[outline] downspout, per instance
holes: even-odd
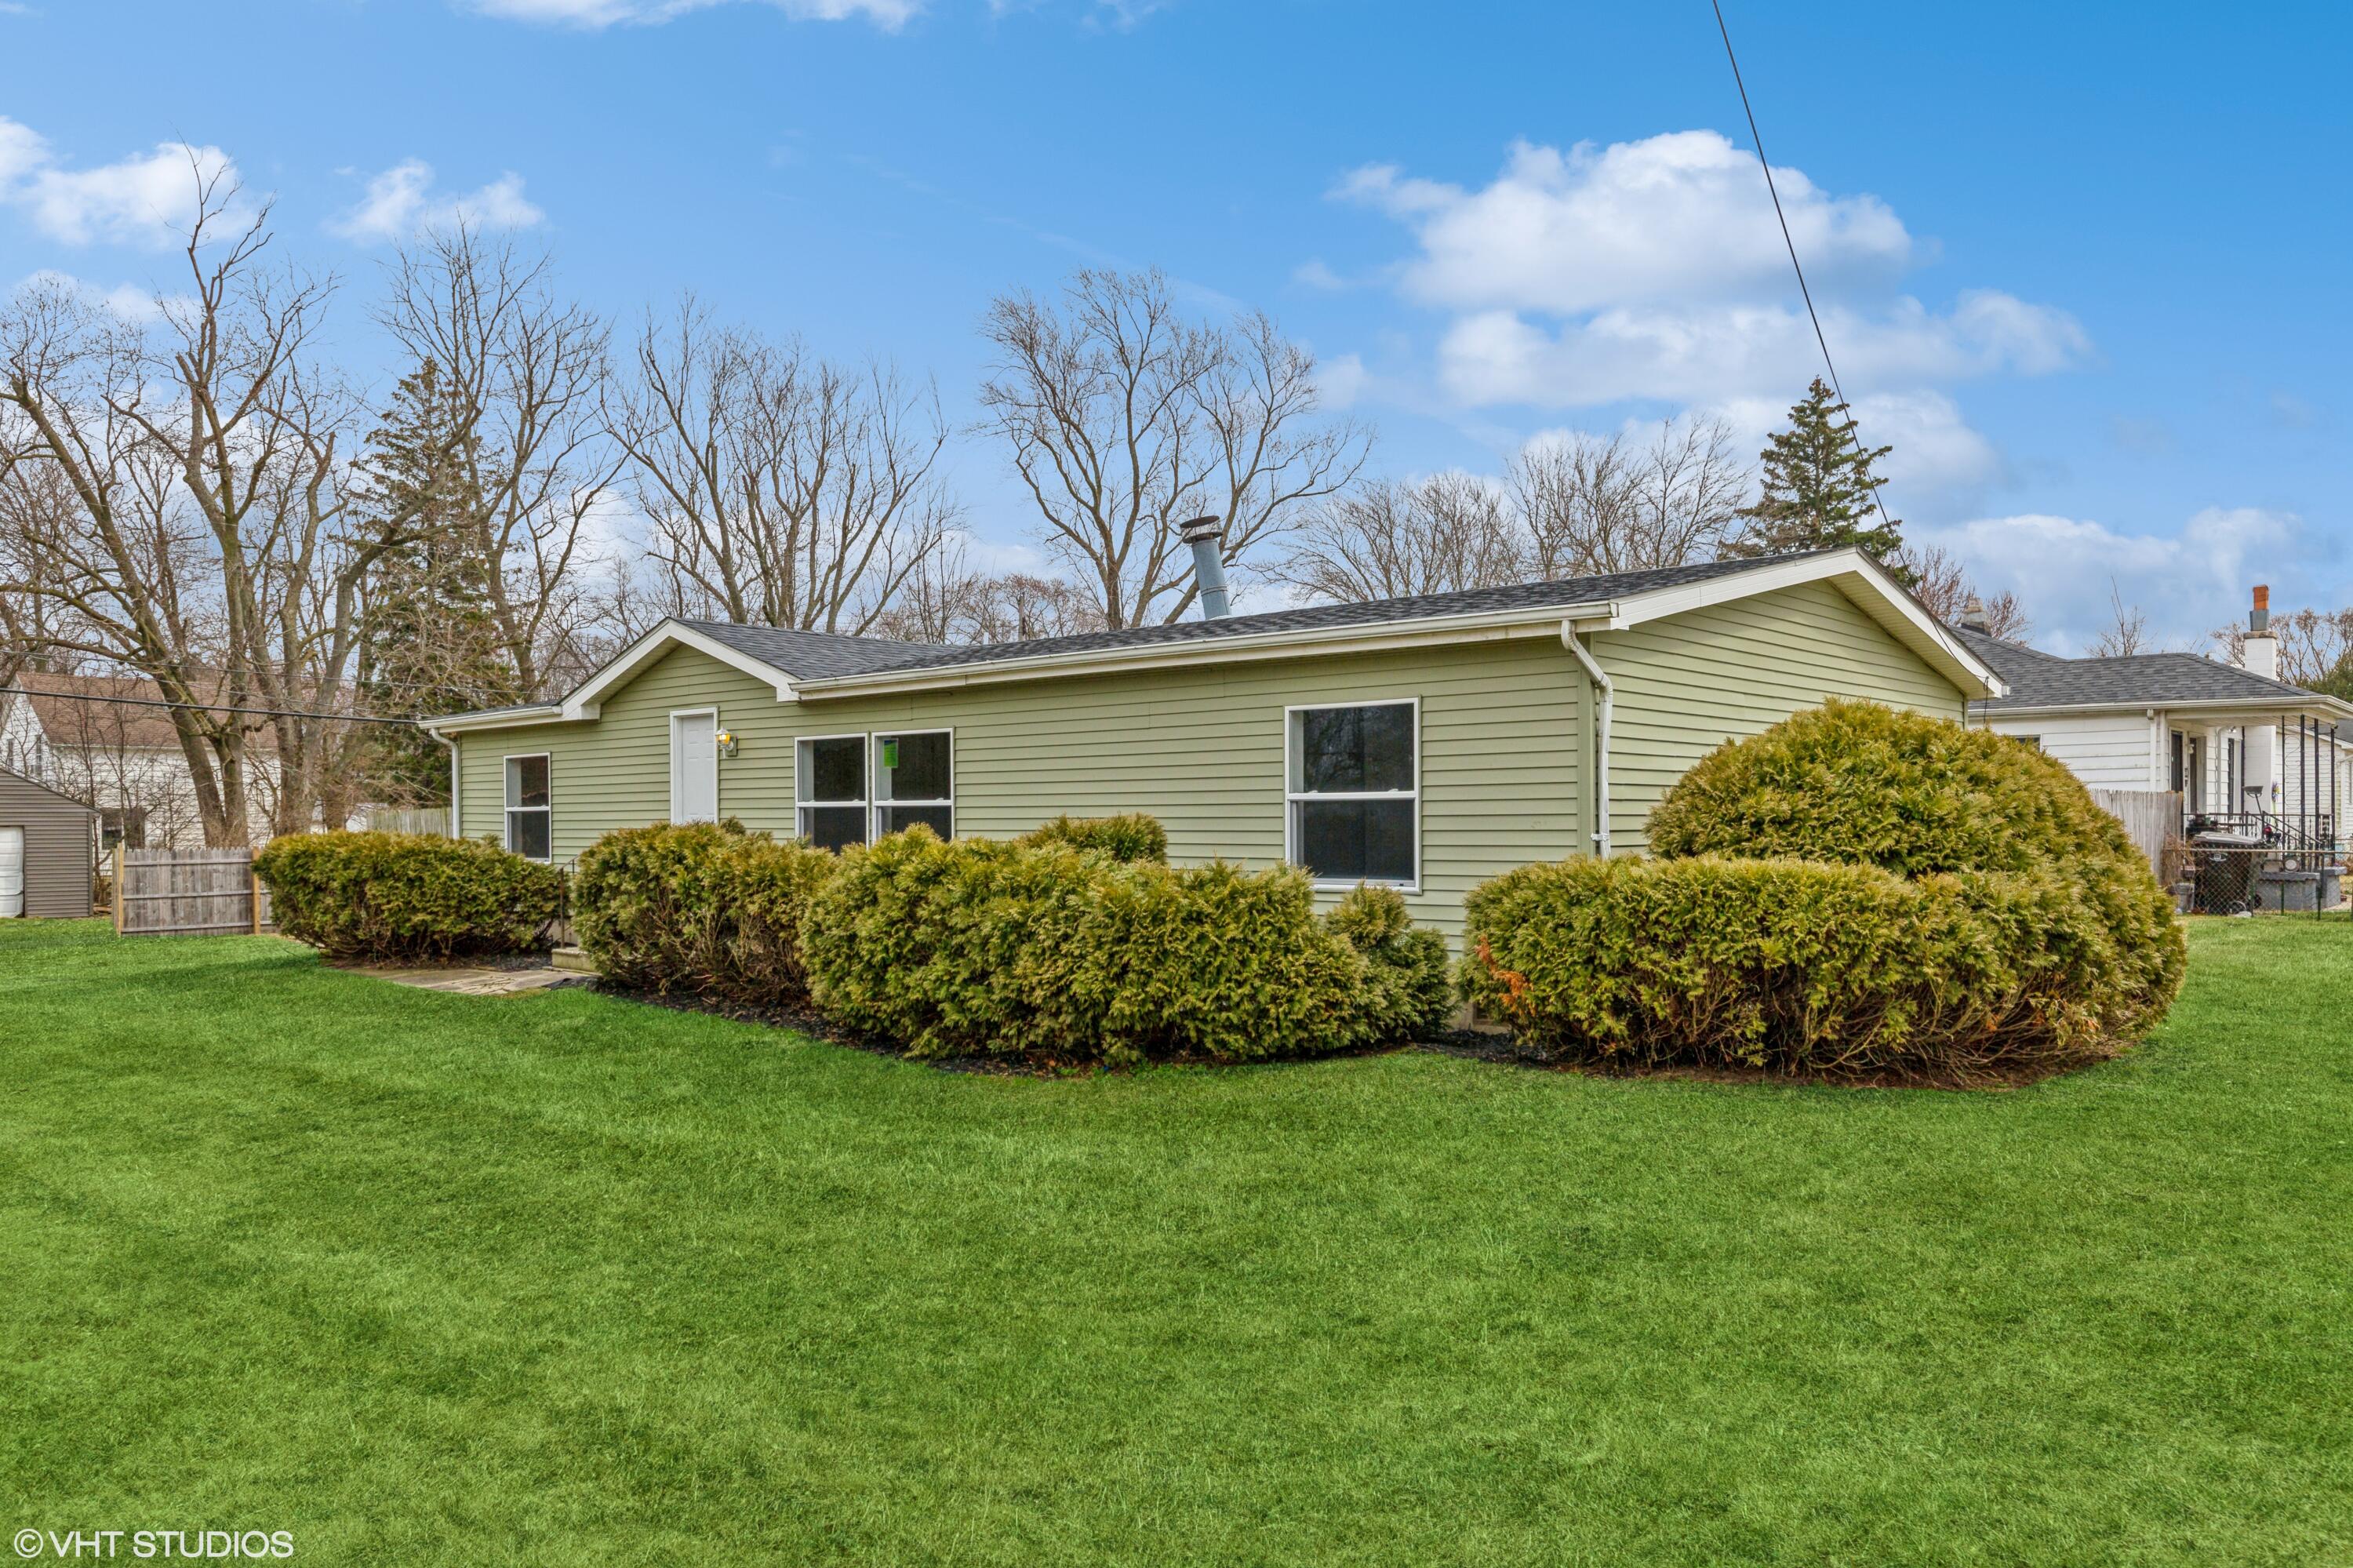
[[[1609,747],[1614,692],[1610,680],[1569,623],[1563,623],[1562,641],[1585,671],[1598,693],[1599,705],[1595,755],[1598,829],[1592,834],[1599,856],[1606,859],[1610,853],[1609,823]]]
[[[430,724],[420,726],[430,736],[449,748],[451,776],[448,838],[455,840],[463,838],[459,800],[459,747],[457,738],[443,734]]]

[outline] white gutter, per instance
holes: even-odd
[[[1989,721],[2085,715],[2162,713],[2172,718],[2212,718],[2236,721],[2324,713],[2353,717],[2353,705],[2321,694],[2310,694],[2306,701],[2261,698],[2149,703],[2147,699],[2126,702],[2019,705],[1997,705],[1976,699],[1970,703],[1972,716]]]
[[[1610,811],[1609,775],[1609,744],[1614,689],[1609,676],[1590,654],[1571,622],[1564,621],[1561,630],[1562,641],[1581,665],[1598,690],[1599,703],[1595,767],[1598,783],[1597,806],[1598,829],[1592,835],[1599,856],[1606,859],[1610,853],[1609,825]]]

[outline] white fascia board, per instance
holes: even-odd
[[[1605,616],[1579,620],[1580,630],[1623,630],[1648,621],[1814,582],[1828,580],[1894,637],[1949,677],[1974,701],[2007,695],[2008,688],[1996,673],[1947,631],[1862,550],[1852,548],[1763,564],[1752,570],[1653,590],[1611,602]]]
[[[457,734],[565,722],[561,705],[550,704],[521,708],[480,711],[438,716],[422,724],[427,732],[439,739]]]
[[[1599,611],[1601,605],[1572,604],[1468,615],[1374,622],[1354,627],[1281,630],[1176,644],[1149,644],[1137,647],[1034,656],[980,663],[830,678],[795,683],[801,700],[940,689],[1104,673],[1347,652],[1556,634],[1564,618]]]
[[[560,702],[519,708],[452,715],[433,719],[431,727],[438,733],[467,733],[547,724],[592,721],[600,716],[600,700],[638,674],[673,647],[688,646],[775,689],[778,701],[797,701],[790,673],[744,653],[696,629],[668,620],[648,631]]]
[[[1979,710],[1976,715],[1993,720],[2108,714],[2156,715],[2161,722],[2208,719],[2232,722],[2326,715],[2338,718],[2353,717],[2353,704],[2315,693],[2305,703],[2263,698],[2187,703],[2150,703],[2146,701],[2000,707]]]
[[[791,673],[744,653],[693,628],[670,619],[653,628],[596,673],[560,705],[566,720],[596,719],[599,715],[601,697],[620,686],[675,646],[687,646],[771,686],[782,703],[797,700]]]

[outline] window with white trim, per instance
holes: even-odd
[[[1320,885],[1346,886],[1365,882],[1411,888],[1419,884],[1418,704],[1409,700],[1355,705],[1292,709],[1287,715],[1287,855]]]
[[[928,826],[943,839],[954,837],[953,731],[938,731],[878,734],[873,737],[875,791],[874,819],[877,836],[896,832],[919,823]]]
[[[868,841],[867,735],[804,737],[796,744],[796,773],[798,835],[818,847],[836,851]]]
[[[544,862],[551,860],[551,767],[548,754],[505,757],[505,848],[530,860]]]

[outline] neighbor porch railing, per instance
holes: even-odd
[[[2186,813],[2181,835],[2194,843],[2202,833],[2225,833],[2255,839],[2263,848],[2312,853],[2334,853],[2341,847],[2338,821],[2327,812],[2292,813],[2255,810],[2235,812],[2200,811]]]

